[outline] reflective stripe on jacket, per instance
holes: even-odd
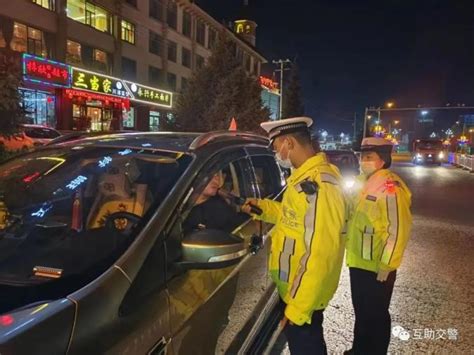
[[[411,192],[399,176],[386,169],[382,169],[373,174],[366,182],[362,176],[359,177],[360,185],[353,198],[351,215],[349,220],[346,247],[347,251],[346,261],[348,266],[376,272],[381,269],[390,271],[396,269],[400,266],[401,260],[409,238],[412,222],[412,218],[410,210],[411,200]]]
[[[298,325],[310,323],[313,311],[326,308],[337,288],[344,255],[344,239],[342,235],[345,219],[345,203],[339,170],[328,162],[324,153],[320,153],[305,162],[302,166],[295,170],[290,177],[281,203],[270,200],[259,200],[259,206],[264,212],[259,218],[275,225],[271,235],[272,244],[269,265],[270,274],[277,286],[280,296],[287,305],[285,315],[289,320]]]

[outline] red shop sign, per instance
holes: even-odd
[[[69,88],[71,85],[71,70],[69,65],[38,57],[27,54],[23,54],[23,79],[27,81],[52,86]]]
[[[70,89],[66,89],[65,92],[69,99],[71,99],[74,97],[79,97],[83,98],[87,100],[96,100],[104,102],[107,104],[111,103],[116,104],[120,104],[122,108],[129,110],[130,106],[130,100],[125,98],[121,98],[112,96],[99,94],[78,90]]]

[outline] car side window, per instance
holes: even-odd
[[[188,200],[181,209],[180,216],[176,221],[167,240],[167,261],[172,263],[181,259],[181,242],[185,236],[193,232],[207,229],[220,230],[230,233],[238,227],[248,221],[251,217],[239,211],[238,200],[254,196],[251,175],[251,169],[246,158],[242,158],[223,164],[214,164],[206,168],[199,174],[191,188]]]
[[[260,198],[269,198],[276,197],[283,189],[286,185],[284,174],[279,168],[273,156],[269,155],[257,155],[251,156],[251,160],[255,177],[255,186]]]

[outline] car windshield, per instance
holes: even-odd
[[[191,155],[156,150],[150,151],[141,149],[70,145],[65,147],[53,147],[22,156],[0,165],[0,313],[7,308],[44,299],[45,293],[51,297],[58,292],[70,292],[81,287],[111,266],[129,246],[149,217],[164,200],[192,160]],[[49,288],[44,284],[55,284]],[[32,288],[34,292],[25,289]]]
[[[418,149],[430,150],[433,149],[442,149],[442,142],[440,141],[436,141],[422,140],[418,142],[417,141],[416,145]]]
[[[26,135],[32,138],[39,139],[52,139],[56,138],[61,135],[56,131],[51,129],[39,127],[25,127],[24,130]]]
[[[347,173],[351,173],[353,172],[358,173],[359,165],[358,160],[354,153],[348,152],[327,151],[326,154],[330,162],[338,167],[343,174]]]

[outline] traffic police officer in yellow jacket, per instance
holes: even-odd
[[[352,349],[344,354],[386,354],[390,340],[391,328],[391,321],[389,310],[396,274],[409,238],[412,221],[410,209],[411,201],[411,192],[400,177],[390,171],[392,143],[384,138],[369,137],[363,140],[361,148],[361,173],[356,184],[351,205],[351,213],[348,225],[346,248],[346,261],[350,271],[352,300],[355,313],[354,337]]]
[[[334,294],[338,285],[344,254],[344,240],[342,236],[346,214],[345,201],[342,189],[340,173],[336,167],[328,163],[324,153],[314,152],[308,127],[313,123],[307,116],[264,123],[261,125],[268,133],[275,151],[277,160],[282,167],[293,169],[281,202],[270,200],[248,200],[248,204],[255,204],[264,212],[257,218],[276,225],[271,233],[271,252],[269,266],[271,276],[276,284],[285,308],[284,330],[292,354],[327,354],[323,333],[323,312]]]

